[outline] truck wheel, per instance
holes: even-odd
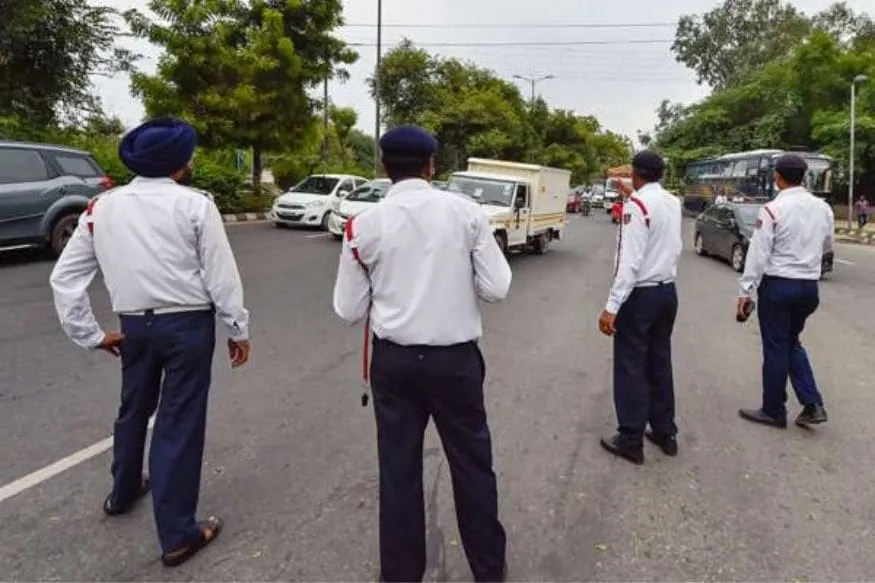
[[[551,237],[550,237],[549,233],[542,233],[538,235],[534,241],[533,246],[535,254],[540,255],[544,255],[548,249]]]
[[[505,255],[508,251],[508,245],[506,235],[500,232],[494,233],[495,240],[503,254],[504,253]]]
[[[49,243],[52,252],[56,257],[60,255],[75,232],[79,221],[79,214],[67,214],[60,217],[56,222],[52,230]]]

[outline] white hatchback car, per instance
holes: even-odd
[[[390,179],[381,178],[366,183],[355,190],[339,202],[332,213],[328,223],[328,229],[337,240],[342,240],[347,220],[376,203],[380,202],[385,195],[391,185]]]
[[[269,215],[276,226],[318,226],[326,230],[333,208],[348,194],[367,181],[364,177],[349,175],[326,175],[311,175],[277,198]]]

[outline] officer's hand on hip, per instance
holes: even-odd
[[[237,368],[248,362],[250,351],[250,344],[248,340],[235,341],[228,339],[229,357],[232,368]]]
[[[117,332],[110,332],[105,334],[102,341],[97,347],[98,349],[103,350],[117,357],[120,356],[120,348],[124,340],[124,335]]]
[[[615,315],[606,310],[602,312],[602,313],[599,319],[599,328],[601,332],[607,336],[612,336],[615,331]]]

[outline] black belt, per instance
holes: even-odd
[[[373,341],[374,345],[384,347],[423,350],[436,350],[453,349],[465,346],[473,345],[477,346],[477,339],[459,343],[444,345],[409,345],[401,344],[373,335]]]

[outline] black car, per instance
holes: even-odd
[[[696,218],[694,240],[696,254],[703,256],[711,255],[726,259],[737,272],[743,272],[748,247],[762,204],[754,203],[724,203],[711,206]],[[833,271],[833,252],[826,252],[822,259],[822,274]]]

